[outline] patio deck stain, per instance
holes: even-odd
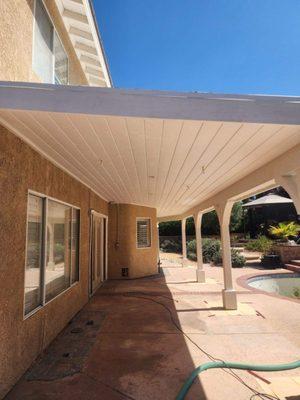
[[[73,318],[68,325],[57,337],[26,373],[25,378],[28,381],[51,381],[73,375],[82,371],[82,369],[95,342],[103,321],[105,317],[105,313],[98,311],[88,311],[84,309]]]

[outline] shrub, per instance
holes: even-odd
[[[197,252],[196,243],[196,239],[193,239],[187,243],[187,258],[193,261],[197,261]]]
[[[182,247],[181,243],[175,241],[170,239],[165,239],[160,245],[160,249],[164,252],[176,253],[180,253],[182,251]]]
[[[190,240],[187,244],[187,254],[188,252],[195,253],[196,255],[197,250],[196,243],[196,239],[192,239],[194,240]]]
[[[204,263],[208,263],[212,261],[215,254],[216,253],[221,250],[220,249],[221,245],[219,240],[207,238],[203,238],[205,239],[202,239],[202,245],[203,261]],[[187,257],[192,260],[195,261],[197,260],[197,247],[196,239],[192,240],[187,243]]]
[[[193,261],[197,261],[197,254],[192,252],[191,252],[187,254],[187,258]]]
[[[212,261],[216,253],[220,252],[221,244],[222,243],[218,240],[214,239],[204,238],[202,241],[202,245],[203,261],[204,263],[208,263]]]
[[[273,243],[273,241],[269,239],[265,236],[264,235],[260,235],[257,239],[251,241],[246,244],[245,248],[250,251],[256,251],[261,252],[266,255],[270,253]]]
[[[300,289],[296,287],[294,287],[293,290],[293,296],[297,298],[300,298]]]
[[[55,261],[56,263],[60,262],[64,260],[65,246],[63,244],[59,243],[55,243],[54,251],[54,255]]]
[[[234,249],[231,249],[231,255],[232,263],[232,267],[236,268],[240,268],[244,266],[245,265],[246,261],[245,257],[241,254],[240,254],[238,250]],[[212,260],[215,265],[221,265],[222,263],[222,253],[220,249],[219,251],[215,253],[213,258]]]

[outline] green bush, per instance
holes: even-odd
[[[261,252],[266,255],[270,253],[273,243],[273,241],[269,239],[265,236],[264,235],[260,235],[257,239],[251,241],[246,244],[245,249],[251,251],[256,251]]]
[[[187,258],[193,261],[197,261],[197,252],[196,243],[196,239],[193,239],[187,243]]]
[[[190,240],[187,244],[187,253],[192,252],[190,253],[195,253],[195,255],[197,251],[196,244],[196,239],[192,239],[194,240]]]
[[[207,238],[203,238],[205,239],[202,239],[202,245],[203,261],[204,263],[208,263],[212,261],[215,254],[216,253],[220,250],[221,244],[219,240]],[[195,261],[197,260],[197,256],[196,239],[192,240],[187,243],[187,257],[192,260]]]
[[[231,253],[232,267],[237,268],[241,268],[245,265],[246,261],[245,257],[242,255],[241,255],[239,251],[235,249],[231,249]],[[219,251],[215,253],[212,260],[215,265],[221,265],[222,263],[222,253],[220,249]]]
[[[64,244],[59,243],[55,243],[54,250],[54,258],[56,263],[60,262],[64,260],[65,252],[65,248]]]
[[[197,254],[192,252],[191,252],[187,254],[187,258],[193,261],[197,261]]]
[[[172,253],[179,253],[182,251],[182,247],[181,243],[178,242],[170,239],[166,239],[160,244],[160,248],[163,252]]]
[[[213,261],[214,255],[219,252],[220,252],[221,244],[222,243],[218,240],[214,239],[204,238],[202,241],[202,245],[203,261],[204,263],[208,263],[212,261]]]

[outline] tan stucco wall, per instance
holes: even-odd
[[[38,355],[81,308],[88,300],[88,268],[89,246],[89,209],[92,208],[101,213],[108,215],[108,204],[83,185],[42,157],[25,143],[0,125],[0,267],[0,392],[0,399],[5,394]],[[24,321],[23,319],[24,278],[26,237],[27,194],[28,188],[80,207],[81,211],[80,270],[80,282],[56,298]]]
[[[33,11],[34,13],[34,0],[0,0],[1,27],[0,32],[0,80],[6,81],[38,82],[40,81],[32,69],[33,26],[34,22]],[[56,6],[54,0],[44,0],[46,7],[68,55],[69,59],[69,76],[70,84],[87,85],[87,81],[76,55]]]
[[[121,273],[121,268],[129,268],[129,278],[134,278],[156,274],[158,271],[157,262],[158,242],[156,209],[142,206],[123,204],[109,204],[109,216],[108,235],[109,241],[108,249],[109,259],[108,278],[113,279],[122,278]],[[137,248],[136,233],[136,218],[141,217],[151,218],[151,247],[141,249]],[[119,245],[117,248],[116,243],[118,239],[117,228],[119,226]],[[119,206],[119,223],[117,221],[117,210]]]

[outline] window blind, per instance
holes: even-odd
[[[151,246],[151,242],[150,223],[150,219],[138,219],[137,222],[137,247],[140,248],[150,247]]]

